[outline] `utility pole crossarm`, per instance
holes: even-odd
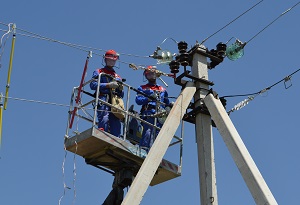
[[[154,175],[160,164],[165,153],[173,137],[188,106],[196,91],[196,87],[195,87],[193,82],[188,82],[186,86],[181,93],[174,104],[174,105],[167,118],[147,156],[144,161],[131,186],[127,194],[122,203],[122,205],[139,205]]]

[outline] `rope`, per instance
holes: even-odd
[[[76,196],[76,188],[75,184],[76,180],[76,153],[77,155],[78,145],[76,139],[75,142],[76,146],[73,159],[73,174],[74,178],[73,179],[73,187],[74,193],[73,204],[75,204]]]
[[[66,194],[66,190],[69,189],[71,189],[66,185],[65,180],[65,168],[64,170],[67,154],[66,147],[64,143],[64,148],[65,152],[64,159],[62,165],[62,173],[63,183],[64,189],[63,194],[60,198],[58,203],[59,205],[61,204],[61,200],[63,199]]]

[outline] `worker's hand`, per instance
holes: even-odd
[[[112,88],[115,89],[119,87],[119,85],[116,81],[112,81],[112,82],[106,84],[107,89],[108,88]]]
[[[156,99],[157,99],[157,95],[154,91],[151,95],[150,93],[150,97]]]
[[[174,102],[172,102],[174,101],[170,102],[168,106],[171,108],[174,106]]]

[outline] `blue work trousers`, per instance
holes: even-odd
[[[142,138],[140,141],[140,145],[141,147],[145,147],[150,148],[154,142],[154,141],[160,130],[156,129],[153,127],[147,124],[143,123],[142,122],[143,127],[143,131]],[[154,117],[148,117],[145,119],[144,120],[152,124],[154,124]],[[157,121],[156,124],[157,127],[161,128],[162,126],[162,124]],[[156,131],[154,134],[154,128]]]
[[[117,137],[121,137],[121,123],[119,119],[120,118],[115,117],[115,115],[109,111],[112,109],[108,106],[103,104],[99,106],[98,107],[97,115],[98,119],[98,127],[99,129],[103,129],[106,132],[110,133],[115,136]]]

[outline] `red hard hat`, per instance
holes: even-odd
[[[147,68],[145,69],[143,74],[146,76],[149,72],[156,72],[152,70],[156,70],[156,66],[147,66]]]
[[[119,55],[116,51],[112,50],[108,50],[105,54],[104,58],[108,58],[114,60],[118,60],[119,59]]]

